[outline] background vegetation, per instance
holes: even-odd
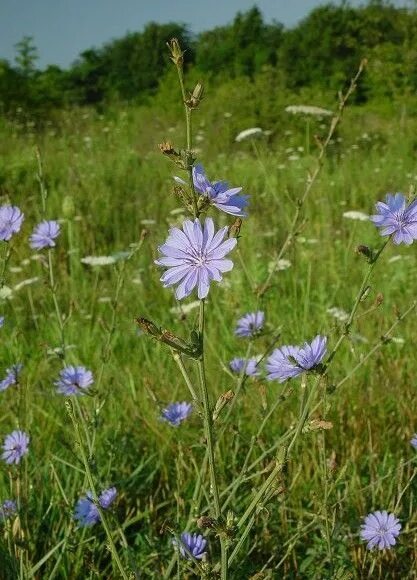
[[[244,356],[246,346],[232,334],[237,317],[256,308],[255,287],[264,281],[283,240],[317,152],[315,136],[324,137],[329,127],[326,117],[293,116],[285,112],[286,105],[305,104],[337,109],[337,92],[354,73],[362,57],[368,57],[369,67],[330,147],[323,171],[306,205],[302,230],[287,253],[288,267],[277,272],[260,306],[266,311],[269,335],[255,346],[261,353],[274,331],[280,327],[283,343],[299,343],[321,332],[334,340],[342,327],[328,310],[334,306],[348,311],[367,265],[354,249],[359,243],[377,247],[381,238],[372,224],[343,217],[350,210],[372,213],[373,205],[389,191],[408,191],[416,182],[417,135],[415,37],[417,14],[374,1],[363,8],[324,6],[314,11],[292,31],[263,21],[258,9],[237,16],[232,24],[194,37],[182,25],[148,25],[145,30],[84,53],[67,72],[54,67],[39,72],[29,40],[20,44],[17,64],[2,63],[0,76],[1,122],[0,200],[21,206],[27,220],[13,247],[0,313],[6,317],[0,348],[1,371],[18,361],[25,363],[20,387],[1,393],[0,434],[7,434],[18,424],[31,434],[31,446],[22,481],[23,512],[0,546],[0,570],[3,578],[115,578],[102,528],[77,531],[73,518],[74,503],[86,489],[62,397],[56,395],[53,383],[60,369],[59,334],[48,289],[45,258],[30,251],[26,239],[41,215],[37,150],[41,153],[49,219],[62,219],[63,232],[55,253],[57,290],[65,321],[69,363],[83,364],[102,377],[95,397],[82,399],[89,427],[96,435],[95,474],[104,486],[115,485],[120,492],[115,515],[128,544],[125,548],[120,530],[115,535],[123,560],[143,578],[162,578],[173,555],[170,530],[183,531],[189,517],[203,514],[209,485],[204,481],[199,498],[192,498],[205,447],[197,415],[176,430],[158,419],[162,406],[189,396],[168,352],[138,333],[133,319],[140,314],[184,336],[193,326],[197,311],[182,309],[170,292],[162,289],[154,259],[169,226],[184,219],[171,184],[176,171],[155,147],[167,138],[180,148],[184,142],[182,108],[175,75],[169,70],[165,42],[176,34],[187,48],[190,89],[197,78],[205,79],[206,97],[194,120],[195,151],[211,177],[224,178],[251,195],[250,216],[244,223],[234,269],[221,287],[211,289],[207,311],[210,387],[213,398],[237,385],[227,369],[230,358]],[[233,578],[414,578],[417,559],[415,501],[417,464],[409,441],[417,426],[415,407],[415,312],[396,331],[395,336],[346,383],[321,412],[334,426],[329,432],[306,433],[271,496],[258,512],[254,529],[233,572]],[[279,384],[250,379],[219,442],[221,490],[231,485],[252,443],[254,467],[229,506],[236,515],[265,478],[273,455],[262,455],[297,417],[300,393],[297,382],[282,401],[261,437],[255,438],[260,423],[284,389]],[[363,358],[393,321],[416,297],[417,252],[412,248],[390,247],[376,271],[367,300],[361,306],[361,315],[332,372],[335,384]],[[374,509],[393,510],[404,524],[398,545],[388,553],[368,554],[357,533],[363,516]],[[138,242],[146,228],[147,236],[140,251],[129,260],[94,268],[80,262],[84,256],[120,255]],[[259,140],[234,141],[240,130],[259,125],[265,131]],[[2,466],[0,499],[8,497],[16,482]],[[6,539],[14,541],[11,557]]]

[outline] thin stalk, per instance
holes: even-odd
[[[300,199],[298,200],[288,233],[276,257],[276,263],[282,258],[294,240],[297,230],[303,207],[322,169],[329,144],[342,118],[344,110],[349,99],[355,90],[359,79],[366,65],[366,61],[362,61],[355,76],[351,80],[350,85],[345,94],[340,96],[338,112],[332,119],[328,133],[323,143],[320,143],[320,148],[319,153],[316,159],[316,167],[312,174],[309,173],[306,183],[304,191]],[[268,289],[271,280],[276,270],[272,269],[265,281],[260,287],[257,292],[258,299],[262,297]]]
[[[49,282],[52,297],[60,335],[61,344],[62,358],[64,361],[66,355],[65,348],[65,344],[64,323],[62,319],[62,316],[58,302],[56,293],[56,289],[53,270],[52,254],[52,250],[48,248],[48,260]]]
[[[74,406],[72,401],[68,400],[67,406],[71,420],[72,420],[77,441],[89,486],[91,491],[94,502],[100,515],[100,520],[106,533],[110,551],[123,580],[129,580],[119,556],[108,524],[106,516],[98,501],[98,496],[96,487],[84,446],[80,431],[78,422],[75,416]],[[79,420],[83,425],[84,419],[82,414],[78,412]]]
[[[212,410],[210,404],[205,373],[204,352],[204,337],[205,321],[204,300],[200,300],[198,331],[202,345],[203,355],[197,362],[201,393],[203,404],[204,428],[207,445],[211,487],[213,498],[213,510],[216,520],[220,520],[221,510],[219,493],[216,470],[214,447],[213,427]],[[221,580],[227,580],[228,576],[228,559],[227,552],[228,552],[226,540],[222,534],[220,534],[221,554]]]
[[[171,353],[174,360],[178,366],[191,395],[194,402],[198,409],[201,405],[201,404],[195,391],[190,377],[182,359],[181,354],[177,351],[171,348]]]

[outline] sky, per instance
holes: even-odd
[[[38,65],[41,69],[50,64],[56,64],[62,67],[68,67],[82,51],[92,47],[98,47],[112,39],[120,37],[129,32],[141,30],[148,21],[155,21],[160,23],[173,21],[186,23],[194,33],[200,32],[232,21],[237,11],[246,11],[255,4],[261,9],[266,21],[277,20],[289,28],[294,25],[315,7],[326,2],[322,0],[0,0],[0,57],[13,62],[15,54],[14,45],[26,35],[32,36],[38,49],[39,57]],[[396,6],[406,6],[411,4],[411,0],[391,0]],[[356,5],[364,2],[351,0],[351,4]]]

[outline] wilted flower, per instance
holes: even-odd
[[[35,227],[33,232],[30,237],[30,245],[32,249],[37,249],[50,248],[55,246],[55,239],[59,236],[60,232],[60,226],[58,222],[53,220],[48,221],[44,220]]]
[[[396,542],[396,538],[399,534],[401,529],[401,525],[396,517],[386,511],[376,511],[365,517],[364,522],[361,526],[360,536],[363,540],[368,541],[367,548],[372,549],[376,547],[381,550],[386,549],[390,549]]]
[[[79,395],[84,394],[85,390],[89,388],[93,382],[93,375],[91,371],[86,369],[84,366],[66,366],[60,373],[60,378],[54,383],[57,387],[57,392],[68,396],[71,395]]]
[[[410,443],[416,450],[417,448],[417,434],[414,434],[414,435],[410,441]]]
[[[18,233],[20,230],[24,217],[24,216],[18,207],[14,206],[6,205],[0,206],[0,241],[9,241],[14,233]]]
[[[246,360],[243,358],[235,358],[228,364],[233,372],[238,374],[243,373],[248,376],[256,376],[260,374],[258,366],[258,360],[255,356]]]
[[[258,312],[248,313],[238,320],[236,329],[235,330],[235,334],[240,337],[252,337],[259,333],[263,329],[265,314],[261,311],[256,311]]]
[[[191,534],[187,532],[183,532],[180,537],[180,543],[175,538],[173,541],[174,546],[178,547],[182,556],[187,559],[191,559],[190,554],[196,559],[199,560],[203,558],[206,553],[205,549],[207,544],[207,540],[203,536],[199,534]]]
[[[262,129],[258,127],[254,127],[242,131],[236,136],[235,140],[236,142],[240,142],[247,139],[253,138],[257,138],[263,135],[263,133],[264,133]]]
[[[185,402],[176,402],[171,404],[162,411],[161,419],[162,419],[174,426],[179,426],[181,422],[188,418],[188,417],[192,412],[192,404]]]
[[[387,194],[385,202],[379,202],[375,205],[378,215],[372,215],[370,219],[374,222],[377,227],[382,229],[380,233],[383,236],[393,235],[393,243],[398,244],[403,243],[409,246],[417,237],[417,200],[415,200],[407,206],[406,200],[403,194],[397,192],[395,195]]]
[[[20,362],[11,366],[10,368],[6,369],[6,377],[0,381],[0,392],[6,390],[8,387],[18,383],[18,376],[23,366]]]
[[[2,447],[3,447],[2,459],[8,464],[19,464],[23,456],[28,453],[29,437],[24,431],[16,430],[6,436]]]
[[[3,521],[13,516],[17,511],[17,509],[16,502],[12,500],[8,499],[3,502],[0,506],[0,521]]]
[[[213,220],[207,217],[203,227],[198,219],[193,221],[187,220],[183,223],[182,230],[175,227],[171,228],[166,242],[158,249],[163,256],[154,262],[168,268],[160,279],[164,287],[170,287],[178,284],[175,294],[177,299],[182,299],[190,295],[194,288],[197,287],[198,298],[203,300],[208,294],[211,280],[222,281],[222,273],[229,271],[233,268],[233,261],[224,258],[235,246],[237,242],[235,238],[231,238],[224,241],[228,228],[224,227],[215,234]]]
[[[78,522],[79,527],[88,527],[94,525],[100,521],[100,514],[98,508],[94,502],[92,493],[88,491],[85,496],[79,499],[75,507],[74,513],[74,517]],[[117,491],[115,487],[112,487],[102,492],[98,498],[98,502],[101,508],[104,510],[108,509],[114,501],[117,495]]]
[[[228,183],[224,181],[210,182],[206,176],[204,169],[200,164],[193,167],[193,179],[195,190],[202,195],[205,195],[212,205],[223,212],[239,217],[244,217],[248,214],[244,210],[248,204],[248,195],[239,195],[242,189],[241,187],[229,189]]]
[[[284,346],[278,349],[276,348],[267,360],[266,368],[268,372],[267,379],[272,380],[277,379],[280,383],[286,380],[300,375],[306,371],[313,369],[321,363],[326,353],[326,348],[327,338],[319,335],[317,335],[310,344],[306,342],[301,346]]]

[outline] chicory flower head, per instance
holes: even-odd
[[[17,511],[17,509],[16,502],[12,500],[8,499],[3,502],[0,506],[0,521],[3,521],[13,516]]]
[[[75,507],[74,514],[74,519],[78,521],[79,527],[89,527],[94,525],[100,521],[100,513],[93,499],[92,493],[89,490],[86,495],[79,499]],[[117,491],[114,486],[103,491],[98,498],[98,502],[101,508],[105,510],[109,508],[117,497]]]
[[[243,373],[248,376],[258,376],[260,373],[258,366],[258,360],[255,356],[246,360],[243,358],[234,358],[229,364],[230,368],[233,372],[238,374]]]
[[[30,241],[30,245],[32,249],[38,249],[50,248],[55,246],[55,239],[59,236],[60,232],[60,226],[58,222],[54,220],[44,220],[35,227],[33,232],[29,239]]]
[[[284,346],[278,349],[275,349],[267,360],[266,368],[268,373],[267,380],[276,380],[283,382],[288,379],[298,376],[307,371],[313,369],[319,365],[323,359],[326,353],[326,348],[327,338],[319,335],[313,339],[311,343],[305,343],[301,346]]]
[[[410,445],[411,444],[413,448],[417,449],[417,434],[414,434],[414,435],[410,441]]]
[[[7,205],[0,206],[0,241],[9,241],[14,233],[19,233],[24,218],[24,214],[20,211],[19,207]]]
[[[237,326],[235,330],[235,334],[240,337],[252,337],[259,333],[263,329],[265,314],[261,311],[256,311],[258,312],[249,313],[245,315],[237,321]]]
[[[248,195],[239,195],[242,189],[241,187],[235,188],[229,188],[227,182],[223,181],[209,182],[202,165],[197,165],[193,167],[193,181],[195,190],[202,195],[206,196],[209,202],[218,209],[232,215],[239,217],[247,217],[245,209],[248,204]]]
[[[3,449],[2,458],[7,464],[19,464],[23,456],[28,453],[29,441],[29,436],[24,432],[20,430],[16,430],[11,433],[7,435],[2,446]]]
[[[361,526],[360,537],[367,542],[367,548],[372,549],[376,547],[380,550],[389,549],[396,543],[396,538],[399,534],[401,529],[401,525],[396,517],[386,511],[377,511],[370,514],[364,518],[364,522]]]
[[[417,237],[417,199],[408,205],[404,195],[398,192],[394,195],[390,194],[386,196],[385,202],[378,202],[375,207],[378,213],[370,218],[381,231],[382,236],[393,235],[393,243],[398,244],[404,243],[409,246]]]
[[[17,384],[19,380],[19,374],[23,366],[20,362],[11,366],[10,368],[6,369],[6,375],[4,379],[0,381],[0,392],[6,390],[10,386]]]
[[[93,375],[91,371],[86,369],[84,366],[66,366],[60,373],[59,379],[54,383],[57,388],[57,392],[68,396],[71,395],[83,395],[93,382]]]
[[[199,300],[205,298],[209,291],[211,280],[222,281],[222,273],[229,271],[233,268],[233,261],[224,258],[236,245],[237,240],[233,238],[225,239],[229,228],[225,227],[215,232],[213,220],[207,217],[203,226],[197,218],[193,221],[186,220],[181,229],[175,227],[170,230],[167,240],[159,249],[162,256],[154,263],[168,268],[160,279],[164,287],[169,287],[177,285],[175,295],[178,300],[188,297],[196,286]]]
[[[192,404],[185,402],[176,402],[169,405],[166,408],[162,410],[161,419],[169,423],[174,426],[179,426],[181,422],[187,419],[192,412]]]
[[[190,554],[196,559],[200,560],[204,557],[206,553],[205,549],[207,544],[207,540],[203,536],[199,534],[192,534],[185,532],[181,534],[179,543],[176,539],[173,539],[173,545],[179,548],[179,550],[182,556],[187,559],[191,559]]]

